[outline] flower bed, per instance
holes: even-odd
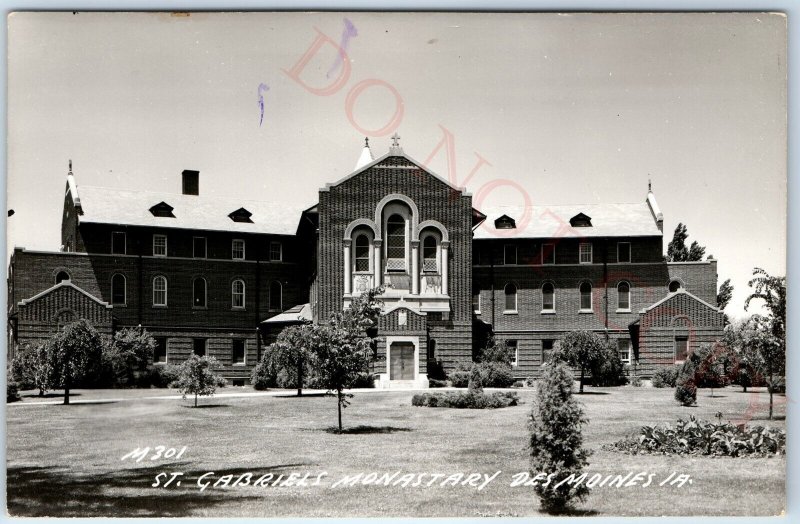
[[[451,392],[415,394],[412,398],[412,405],[422,407],[434,407],[464,409],[488,409],[508,407],[517,405],[519,401],[519,397],[517,393],[513,392],[497,392],[489,393],[470,391],[465,392]]]

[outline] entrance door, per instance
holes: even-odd
[[[390,380],[414,380],[414,354],[415,350],[414,345],[410,342],[393,342],[390,348]]]

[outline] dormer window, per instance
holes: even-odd
[[[251,217],[253,214],[246,209],[242,207],[232,212],[228,216],[235,222],[253,223]]]
[[[570,225],[573,227],[592,227],[591,221],[591,217],[588,216],[583,213],[579,213],[570,219]]]
[[[516,225],[515,220],[507,215],[503,215],[495,220],[495,229],[515,229]]]
[[[149,210],[153,216],[160,217],[164,217],[175,218],[173,211],[174,208],[165,202],[163,201],[154,205]]]

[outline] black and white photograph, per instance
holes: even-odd
[[[17,11],[7,16],[7,117],[5,517],[378,518],[780,516],[787,508],[787,163],[787,13],[760,10],[735,12]]]

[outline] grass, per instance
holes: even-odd
[[[215,409],[193,409],[190,401],[146,399],[172,393],[161,390],[117,391],[78,391],[76,398],[94,403],[70,405],[32,405],[39,400],[33,396],[7,407],[8,509],[13,516],[117,516],[280,517],[372,516],[453,517],[537,515],[539,505],[530,487],[509,487],[513,474],[528,471],[526,423],[534,397],[532,389],[518,390],[523,404],[498,410],[425,409],[411,406],[412,391],[358,393],[344,413],[345,434],[336,434],[336,400],[322,397],[287,398],[251,395],[231,397],[224,394],[248,390],[227,387],[217,397],[200,402]],[[673,422],[690,414],[713,420],[719,411],[726,420],[784,427],[785,397],[777,397],[778,420],[766,421],[767,395],[761,389],[744,394],[737,388],[698,392],[698,407],[682,408],[673,401],[671,388],[587,388],[602,395],[579,395],[590,421],[584,432],[585,446],[593,451],[587,472],[604,474],[655,473],[651,487],[595,488],[578,509],[585,515],[775,515],[785,508],[785,458],[747,459],[692,457],[632,456],[600,450],[601,446],[636,431],[641,424]],[[374,486],[330,487],[337,479],[360,472],[395,473],[502,473],[481,491],[466,486],[396,487]],[[197,477],[212,471],[211,480],[245,473],[283,475],[327,472],[320,486],[235,487],[198,489]],[[189,447],[180,460],[119,460],[136,447]],[[161,472],[184,472],[182,486],[150,487]],[[690,474],[692,485],[657,487],[657,483],[673,472]]]

